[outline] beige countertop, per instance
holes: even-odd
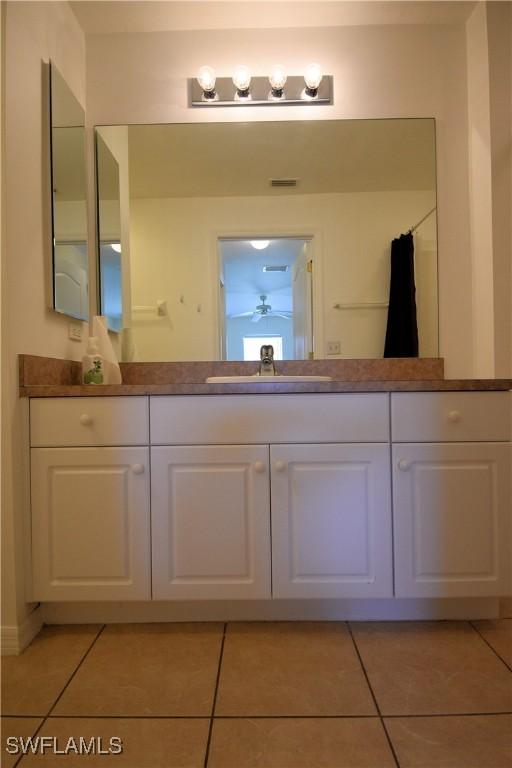
[[[19,394],[24,397],[70,397],[103,396],[248,394],[374,392],[485,391],[512,389],[512,380],[466,379],[448,380],[444,378],[444,361],[438,358],[289,361],[280,361],[278,373],[286,375],[315,375],[332,376],[332,381],[287,382],[277,379],[267,383],[257,382],[206,384],[207,376],[252,375],[258,367],[256,363],[223,361],[132,363],[121,363],[123,385],[81,385],[81,363],[74,361],[28,355],[19,355]]]
[[[288,383],[243,383],[221,384],[190,383],[149,384],[93,385],[33,385],[20,387],[20,395],[31,397],[76,397],[99,396],[175,395],[248,394],[313,393],[374,392],[418,392],[441,391],[500,391],[512,389],[512,380],[448,380],[367,381],[340,381]]]

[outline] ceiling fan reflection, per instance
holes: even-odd
[[[260,295],[261,304],[256,306],[256,308],[252,311],[230,315],[231,318],[250,317],[251,322],[259,322],[262,317],[280,317],[286,319],[292,319],[292,312],[288,311],[272,311],[272,307],[270,304],[266,304],[267,295]]]

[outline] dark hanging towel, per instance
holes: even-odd
[[[415,293],[414,262],[414,245],[412,233],[407,233],[392,241],[391,258],[390,291],[384,357],[418,357],[418,335]]]

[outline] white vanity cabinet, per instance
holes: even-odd
[[[511,495],[510,395],[506,392],[473,392],[469,393],[398,393],[392,395],[393,477],[395,580],[395,597],[472,597],[508,594],[510,589],[511,527],[512,508]]]
[[[511,398],[509,392],[401,392],[397,393],[273,394],[36,398],[30,400],[31,479],[30,556],[32,588],[26,599],[33,601],[172,601],[304,599],[496,597],[510,592],[511,502]]]
[[[152,448],[151,460],[152,472],[153,598],[157,600],[172,599],[224,599],[271,598],[269,463],[268,446],[251,445],[223,446],[169,446]]]
[[[40,601],[146,600],[151,598],[149,492],[149,448],[145,445],[129,447],[115,443],[148,442],[148,398],[68,398],[62,399],[33,399],[31,403],[31,525],[33,591],[30,599]]]
[[[273,597],[280,598],[392,597],[393,591],[389,460],[389,446],[385,444],[276,445],[271,445],[272,498]]]
[[[262,395],[152,398],[151,415],[152,443],[152,463],[153,598],[158,599],[181,598],[286,598],[392,596],[392,555],[389,463],[389,405],[386,393],[325,395]],[[272,554],[270,550],[270,525],[272,532]]]

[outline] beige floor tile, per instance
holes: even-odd
[[[502,619],[498,620],[485,620],[472,622],[474,625],[487,641],[510,667],[512,667],[512,619]]]
[[[390,768],[395,765],[381,722],[375,718],[273,719],[259,719],[214,720],[208,768]]]
[[[276,716],[295,715],[352,715],[375,714],[375,707],[345,623],[288,622],[271,623],[236,623],[228,625],[223,657],[215,715],[238,715],[247,716],[270,715]]]
[[[110,625],[104,631],[56,707],[54,714],[89,716],[101,715],[130,716],[189,716],[210,715],[212,706],[223,630],[223,624],[185,624],[136,624]]]
[[[10,737],[26,739],[34,735],[42,722],[42,718],[6,717],[1,717],[1,734],[0,765],[4,768],[12,768],[19,759],[20,753],[12,750],[21,749],[21,744],[18,740],[16,743],[10,743],[6,740]]]
[[[352,629],[365,667],[382,713],[388,715],[505,712],[512,710],[512,674],[487,646],[467,622],[395,622],[391,623],[353,624]]]
[[[490,715],[488,716],[456,717],[430,717],[386,719],[386,725],[402,768],[512,768],[512,715]]]
[[[57,748],[64,751],[72,738],[78,749],[81,736],[89,746],[92,738],[97,752],[99,745],[104,750],[108,750],[112,736],[122,739],[122,753],[106,755],[96,754],[82,755],[78,754],[57,755],[49,749],[43,755],[30,755],[22,759],[20,768],[39,765],[54,768],[142,768],[202,768],[204,761],[209,728],[209,720],[165,719],[116,719],[49,718],[39,734],[57,738]]]
[[[46,715],[100,630],[101,626],[89,626],[67,625],[61,626],[44,627],[31,644],[21,655],[5,657],[1,659],[2,677],[2,714],[7,715]]]

